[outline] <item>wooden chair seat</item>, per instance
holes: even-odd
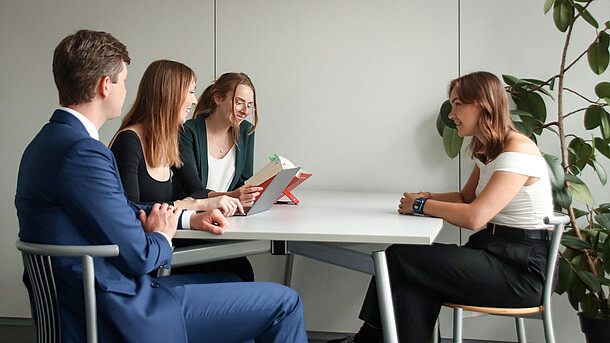
[[[505,315],[509,316],[526,315],[539,313],[544,311],[544,306],[540,306],[520,308],[511,308],[489,307],[478,306],[464,305],[445,302],[443,306],[451,308],[460,308],[466,311],[470,311],[490,314],[497,315]]]

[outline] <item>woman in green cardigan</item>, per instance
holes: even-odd
[[[243,73],[226,73],[206,88],[199,100],[194,112],[193,117],[184,124],[184,128],[180,133],[182,157],[190,162],[196,169],[205,188],[209,190],[208,197],[227,195],[239,199],[244,206],[251,206],[255,199],[263,188],[252,186],[244,186],[244,182],[253,175],[254,131],[258,122],[255,87],[249,77]],[[178,197],[182,196],[180,187],[176,187],[175,192]],[[251,113],[253,124],[245,120]]]
[[[255,87],[249,77],[243,73],[225,73],[205,89],[199,100],[194,112],[193,119],[187,120],[180,134],[181,159],[195,168],[210,197],[225,195],[239,199],[244,206],[251,206],[263,188],[255,186],[245,186],[244,182],[253,175],[254,131],[258,122]],[[253,281],[253,270],[246,257],[222,261],[210,264],[219,267],[204,271],[228,271],[236,273],[245,281]],[[174,182],[174,196],[181,199],[184,195],[179,182]],[[200,267],[191,266],[194,271],[202,271]],[[244,119],[252,114],[252,123]]]

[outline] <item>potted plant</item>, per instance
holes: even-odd
[[[593,169],[599,181],[594,187],[604,187],[607,182],[607,173],[597,159],[610,158],[610,82],[601,82],[591,87],[595,96],[584,95],[569,87],[565,82],[566,73],[573,72],[573,66],[586,59],[592,72],[600,76],[608,69],[610,50],[610,20],[600,25],[587,8],[596,0],[545,0],[544,13],[552,12],[555,25],[565,39],[558,73],[545,80],[541,80],[503,75],[507,90],[516,107],[511,113],[514,123],[519,130],[537,142],[544,129],[553,132],[560,149],[560,156],[543,154],[548,164],[556,210],[570,215],[569,229],[561,241],[565,248],[560,256],[559,275],[556,293],[567,293],[570,304],[580,313],[581,325],[588,342],[608,342],[610,335],[610,303],[608,299],[610,282],[610,203],[596,203],[587,184],[581,178],[583,171]],[[447,117],[452,107],[447,99],[442,105],[436,123],[437,129],[442,138],[446,153],[451,159],[459,154],[463,141],[458,135],[454,122]],[[591,32],[595,32],[588,47],[573,60],[568,61],[567,54],[575,23],[583,20],[592,27]],[[569,130],[565,124],[569,121],[574,125],[579,119],[587,133],[583,136],[574,130]],[[556,114],[548,119],[545,98],[554,101],[557,107]],[[575,108],[569,110],[563,106],[567,95],[582,103]],[[606,329],[605,333],[595,332],[599,329]]]

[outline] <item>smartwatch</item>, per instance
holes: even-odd
[[[413,209],[414,213],[419,214],[424,214],[423,210],[425,203],[428,199],[429,198],[424,197],[420,197],[416,199],[415,200],[413,204]]]

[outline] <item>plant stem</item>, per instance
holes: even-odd
[[[573,30],[574,20],[569,26],[567,31],[561,58],[560,69],[558,76],[557,103],[558,108],[557,117],[557,122],[560,144],[562,167],[567,171],[569,166],[568,159],[568,154],[564,124],[563,105],[563,100],[564,82],[566,70],[566,64],[567,52]],[[583,238],[576,222],[576,218],[573,206],[571,204],[567,209],[570,219],[572,228],[577,237],[582,240]],[[587,255],[587,263],[591,272],[595,274],[595,270],[591,257]]]
[[[568,88],[564,88],[564,90],[574,94],[579,97],[590,103],[596,103],[598,102],[594,101],[588,99],[584,96],[577,92],[573,90]]]

